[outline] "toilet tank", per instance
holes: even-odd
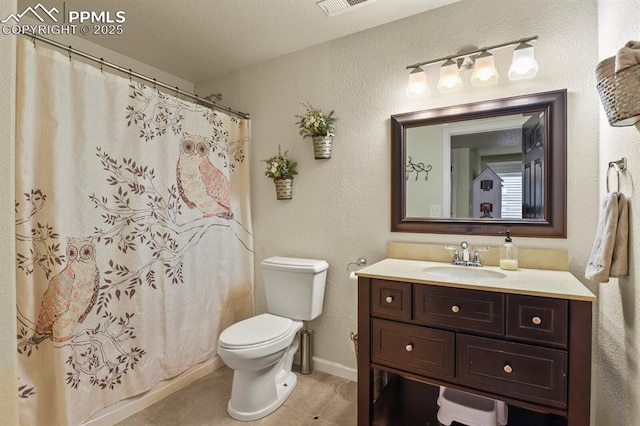
[[[268,312],[277,315],[296,320],[311,320],[317,317],[322,313],[327,270],[329,265],[325,260],[321,260],[285,257],[270,257],[262,261],[261,265],[264,281]]]

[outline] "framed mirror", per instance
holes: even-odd
[[[516,236],[566,238],[566,90],[562,90],[400,114],[391,116],[392,155],[391,160],[391,230],[395,232],[411,232],[495,235],[508,229]]]

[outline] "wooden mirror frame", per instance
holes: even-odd
[[[566,159],[566,116],[567,90],[540,93],[400,114],[391,116],[391,232],[402,232],[493,235],[509,229],[514,236],[561,238],[566,238]],[[520,113],[528,113],[544,110],[546,117],[544,153],[545,157],[544,182],[544,219],[521,219],[515,220],[459,218],[406,218],[406,188],[405,169],[406,147],[406,129],[413,127],[431,125]]]

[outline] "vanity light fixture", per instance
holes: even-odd
[[[407,92],[411,96],[430,93],[426,75],[422,67],[426,65],[443,62],[440,69],[440,78],[437,85],[440,92],[445,93],[460,90],[463,86],[463,82],[460,76],[460,70],[470,69],[473,63],[474,71],[471,78],[472,86],[482,86],[496,83],[499,76],[494,63],[494,57],[489,51],[510,46],[517,46],[513,53],[513,60],[508,73],[509,80],[517,80],[531,78],[537,74],[538,66],[533,53],[533,46],[527,43],[537,40],[539,36],[534,36],[495,45],[409,65],[405,68],[411,70]]]
[[[424,71],[421,67],[416,67],[409,75],[409,82],[406,91],[409,97],[417,96],[422,94],[427,95],[429,94],[429,89],[427,83],[427,77]]]
[[[461,79],[457,62],[456,62],[451,59],[446,60],[440,68],[440,78],[438,84],[438,88],[441,93],[453,92],[462,89],[463,85],[462,79]]]
[[[486,51],[484,51],[476,57],[474,68],[474,71],[471,78],[471,82],[474,87],[495,84],[498,79],[498,73],[494,61],[494,56]]]
[[[509,70],[508,76],[509,80],[518,80],[531,78],[536,75],[539,67],[537,62],[535,59],[533,46],[522,41],[514,50],[512,63]]]

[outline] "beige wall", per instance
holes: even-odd
[[[631,258],[629,276],[623,279],[614,279],[598,287],[598,302],[594,347],[594,416],[594,425],[626,424],[638,424],[640,416],[640,322],[640,273],[637,262],[640,251],[640,199],[633,191],[633,182],[640,183],[640,125],[618,128],[609,126],[603,110],[600,106],[600,157],[598,162],[600,197],[605,193],[605,179],[608,163],[626,156],[629,169],[622,175],[620,190],[630,198],[630,209],[631,219],[629,260]],[[637,0],[598,0],[599,30],[599,60],[612,56],[629,40],[640,40],[639,26],[640,12]],[[616,184],[612,173],[612,185]]]
[[[256,263],[267,256],[278,255],[324,258],[330,263],[323,316],[313,322],[315,356],[346,367],[355,367],[355,360],[348,336],[356,327],[356,292],[354,282],[347,279],[347,264],[363,256],[371,263],[384,258],[388,241],[404,241],[459,244],[465,238],[473,245],[500,245],[501,237],[390,233],[390,114],[557,89],[568,89],[568,238],[564,240],[515,238],[515,243],[529,247],[565,248],[569,250],[571,271],[578,276],[583,275],[595,232],[598,200],[598,104],[594,73],[597,56],[597,0],[540,1],[520,0],[465,0],[457,3],[249,67],[226,77],[196,85],[199,92],[222,91],[228,104],[252,114],[252,201],[255,235]],[[409,64],[452,54],[467,45],[490,45],[534,35],[541,37],[535,45],[541,71],[533,81],[509,82],[505,77],[511,57],[509,49],[495,52],[502,78],[496,87],[468,89],[443,96],[434,88],[439,66],[427,68],[433,96],[420,100],[409,100],[405,93]],[[302,112],[301,100],[327,111],[335,108],[338,119],[332,160],[314,160],[310,143],[298,135],[294,115]],[[264,163],[259,162],[275,152],[278,144],[291,151],[291,156],[299,162],[300,175],[295,178],[293,201],[276,201],[272,182],[263,176]],[[256,279],[256,305],[259,312],[266,309],[262,278],[258,272]]]

